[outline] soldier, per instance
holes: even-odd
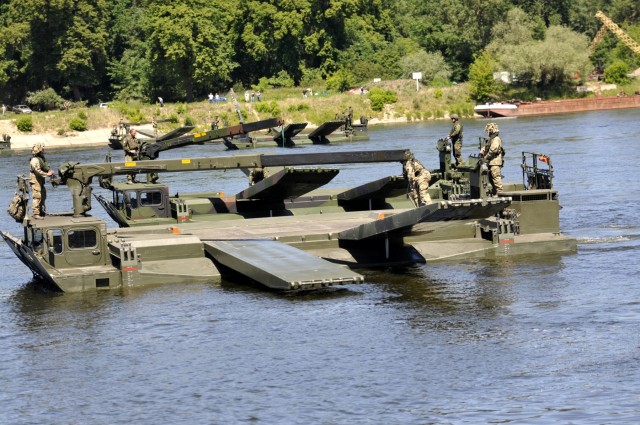
[[[29,164],[30,166],[30,180],[32,196],[33,219],[43,219],[46,212],[45,202],[46,200],[45,177],[54,175],[54,173],[49,167],[44,156],[44,144],[36,144],[32,149],[32,157]]]
[[[353,111],[352,107],[349,107],[348,110],[347,118],[348,120],[347,125],[347,129],[352,129],[353,119]]]
[[[136,160],[139,150],[139,141],[136,136],[136,129],[130,129],[129,134],[124,138],[123,148],[125,152],[125,162],[131,162]],[[137,181],[135,181],[135,173],[127,175],[127,184],[132,184]]]
[[[462,161],[463,125],[459,121],[459,116],[456,114],[452,114],[450,118],[452,122],[452,126],[451,130],[446,138],[447,139],[451,140],[453,147],[453,151],[455,159],[455,165],[457,168]]]
[[[211,124],[211,128],[212,130],[216,130],[218,129],[220,124],[220,120],[219,116],[215,116],[215,118]]]
[[[409,186],[409,198],[413,201],[414,205],[419,206],[427,205],[432,203],[428,190],[431,178],[431,174],[419,161],[414,158],[412,158],[405,162],[403,166],[404,175],[408,182]]]
[[[485,126],[485,130],[489,136],[485,146],[481,149],[480,153],[484,160],[489,165],[490,182],[492,186],[492,195],[496,195],[502,192],[503,188],[501,176],[501,172],[503,165],[504,150],[502,144],[501,138],[499,136],[499,129],[497,123],[490,123]]]

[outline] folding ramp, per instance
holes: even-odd
[[[344,267],[327,261],[286,244],[272,240],[203,240],[205,250],[217,262],[272,289],[289,291],[296,290],[308,290],[331,286],[363,282],[363,276]]]
[[[274,142],[280,147],[289,147],[296,146],[292,139],[299,133],[306,128],[307,124],[306,122],[304,123],[293,123],[286,126],[282,131],[277,133],[273,138]]]
[[[324,123],[317,128],[308,135],[308,139],[312,140],[313,144],[329,144],[330,140],[326,137],[344,125],[346,123],[343,121],[329,121]]]

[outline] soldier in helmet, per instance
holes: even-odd
[[[456,114],[452,114],[450,118],[452,122],[452,126],[451,130],[446,138],[451,140],[453,147],[453,151],[455,159],[455,165],[457,168],[462,161],[463,125],[459,121],[459,116]]]
[[[50,169],[44,156],[44,144],[36,144],[32,149],[32,157],[29,164],[30,166],[30,181],[32,196],[33,219],[43,219],[46,212],[45,202],[46,200],[45,177],[54,175],[54,171]]]
[[[136,136],[136,129],[130,129],[129,132],[125,138],[123,144],[123,149],[125,152],[125,161],[128,162],[135,161],[139,151],[139,141]],[[135,182],[135,174],[128,174],[127,179],[127,183],[131,184]]]
[[[430,172],[415,158],[411,158],[403,164],[403,172],[404,176],[408,182],[409,188],[409,192],[408,194],[414,205],[419,206],[427,205],[432,203],[428,190],[431,178]]]
[[[504,161],[503,162],[504,151],[501,139],[499,136],[499,129],[497,123],[490,123],[485,126],[485,131],[489,136],[489,137],[485,145],[481,150],[481,155],[488,164],[489,169],[490,181],[493,189],[492,194],[495,195],[502,193],[503,188],[501,176],[501,171]]]

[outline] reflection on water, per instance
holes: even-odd
[[[318,292],[285,296],[241,283],[171,285],[67,295],[36,291],[30,275],[4,244],[0,244],[0,354],[0,379],[7,384],[0,393],[0,423],[89,423],[93,424],[224,423],[241,422],[355,424],[386,423],[635,423],[640,415],[637,400],[639,385],[638,247],[640,223],[637,212],[639,162],[637,110],[500,120],[501,135],[507,147],[506,180],[520,181],[520,151],[545,153],[552,156],[561,203],[561,228],[579,240],[579,252],[575,255],[502,258],[421,265],[402,269],[364,270],[365,283]],[[371,129],[371,141],[335,146],[336,151],[410,148],[428,167],[437,167],[435,141],[450,130],[450,123],[444,121]],[[214,190],[237,193],[248,185],[242,173],[219,171],[160,176],[175,191]],[[0,154],[0,204],[8,205],[16,175],[25,172],[29,153]],[[348,187],[369,179],[402,172],[396,163],[374,168],[356,163],[345,168],[330,185]],[[103,162],[105,148],[47,152],[48,161],[56,166],[66,161]],[[487,120],[465,120],[465,155],[473,153]],[[198,157],[221,151],[219,146],[205,145],[161,153],[163,158]],[[71,198],[66,187],[49,190],[49,210],[68,210]],[[327,151],[325,146],[314,146],[291,150],[279,149],[246,152],[284,154]],[[626,147],[612,169],[610,139]],[[19,234],[20,226],[1,214],[0,228]],[[93,215],[109,220],[95,203]]]

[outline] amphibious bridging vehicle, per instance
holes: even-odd
[[[320,168],[332,164],[393,162],[399,165],[414,159],[410,150],[397,150],[237,156],[91,164],[66,164],[59,170],[61,181],[71,189],[74,212],[47,216],[42,220],[23,219],[21,239],[3,231],[2,236],[20,260],[42,281],[66,292],[160,283],[219,282],[223,276],[241,274],[267,287],[284,291],[308,290],[364,281],[352,268],[401,265],[443,260],[576,251],[576,240],[562,234],[559,228],[559,198],[552,186],[552,168],[538,167],[537,154],[523,154],[523,183],[505,184],[501,197],[490,197],[487,172],[479,157],[470,157],[464,167],[452,170],[449,144],[439,141],[440,169],[432,170],[429,191],[434,202],[416,207],[406,193],[410,178],[400,173],[344,190],[320,188],[340,171],[336,168]],[[211,193],[170,198],[166,185],[146,183],[125,188],[110,183],[111,177],[133,173],[161,173],[229,169],[253,170],[254,184],[233,196]],[[129,228],[108,229],[105,222],[86,214],[91,208],[91,182],[96,177],[115,194],[113,204],[102,202],[121,225],[137,225]],[[21,189],[24,200],[26,185],[23,180]]]

